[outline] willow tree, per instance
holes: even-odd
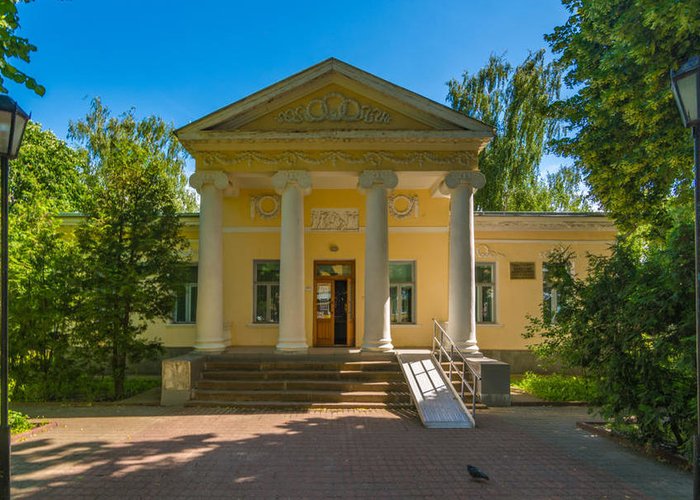
[[[475,197],[475,208],[479,210],[512,211],[539,210],[576,210],[586,208],[585,196],[577,194],[580,177],[575,169],[567,167],[544,178],[540,174],[540,163],[552,140],[558,137],[560,128],[557,120],[551,116],[551,106],[558,99],[561,85],[560,73],[555,66],[544,61],[544,50],[527,55],[523,63],[514,67],[501,56],[492,55],[486,66],[474,74],[464,72],[461,82],[454,79],[448,82],[449,91],[447,99],[454,109],[493,126],[497,135],[479,155],[479,165],[487,180],[486,186],[478,191]]]
[[[80,278],[81,292],[77,315],[80,338],[96,359],[104,361],[112,370],[116,398],[123,397],[127,360],[135,361],[159,353],[158,342],[149,341],[142,336],[151,321],[167,319],[171,315],[177,289],[181,284],[186,265],[187,240],[182,236],[178,212],[192,208],[185,203],[191,199],[184,187],[184,152],[174,136],[171,126],[154,116],[138,120],[131,111],[114,118],[98,99],[92,102],[91,112],[82,120],[70,124],[69,135],[88,151],[86,182],[91,195],[85,197],[82,209],[84,220],[76,232],[82,258]]]

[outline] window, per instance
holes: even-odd
[[[254,261],[254,323],[279,323],[279,292],[280,264],[278,260],[269,260],[261,261]]]
[[[557,315],[560,310],[562,301],[562,292],[561,287],[564,274],[558,271],[565,271],[568,276],[571,272],[567,265],[557,263],[544,262],[542,266],[543,286],[543,319],[547,322],[554,322]]]
[[[191,266],[188,270],[185,282],[182,288],[178,290],[173,313],[173,323],[196,323],[197,292],[198,272],[197,266]]]
[[[491,263],[476,263],[476,319],[478,323],[495,323],[495,264]]]
[[[398,324],[408,324],[415,323],[415,262],[411,261],[397,261],[389,263],[390,293],[391,323]]]

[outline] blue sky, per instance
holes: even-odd
[[[528,51],[547,46],[542,36],[565,22],[567,15],[559,0],[380,0],[328,1],[121,0],[40,0],[19,6],[21,34],[38,47],[29,65],[19,65],[48,89],[41,98],[8,81],[9,94],[42,125],[65,139],[68,122],[85,116],[90,99],[98,95],[115,114],[134,107],[138,115],[158,115],[178,127],[327,58],[336,57],[436,101],[445,103],[447,81],[483,67],[491,53],[505,54],[511,62],[521,62]],[[559,164],[559,158],[546,158],[542,166],[547,169]]]

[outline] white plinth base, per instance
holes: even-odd
[[[289,354],[304,354],[308,352],[308,345],[305,343],[296,343],[290,342],[288,343],[281,343],[276,346],[275,351],[276,353]]]
[[[216,354],[221,353],[228,347],[224,343],[220,342],[211,342],[209,343],[196,343],[194,347],[195,351],[203,353],[207,353]]]
[[[393,344],[389,341],[381,341],[377,342],[370,342],[364,343],[361,349],[362,351],[375,352],[389,352],[394,350]]]

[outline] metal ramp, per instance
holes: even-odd
[[[426,428],[473,428],[475,424],[473,417],[468,411],[458,394],[448,381],[444,373],[430,353],[399,353],[397,358],[410,390],[411,395],[423,424]]]

